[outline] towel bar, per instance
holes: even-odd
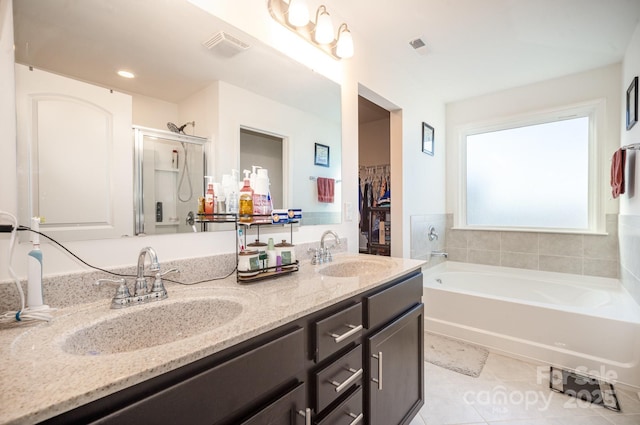
[[[313,181],[317,180],[317,177],[313,176],[311,176],[310,175],[309,180]],[[337,180],[336,178],[335,183],[340,183],[341,181],[342,180]]]
[[[640,150],[640,143],[636,143],[627,145],[621,147],[622,150]]]

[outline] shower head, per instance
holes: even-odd
[[[181,134],[185,134],[184,132],[184,128],[188,125],[195,126],[195,121],[191,121],[186,123],[179,127],[174,124],[175,123],[169,122],[168,121],[167,126],[170,131]]]

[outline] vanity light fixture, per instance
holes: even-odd
[[[135,74],[132,73],[132,72],[124,70],[120,70],[116,72],[118,75],[124,78],[131,79],[135,78]]]
[[[324,5],[319,6],[316,12],[316,22],[308,20],[310,15],[307,5],[306,0],[268,0],[268,9],[273,19],[306,40],[310,43],[331,56],[336,59],[345,59],[353,56],[354,46],[352,36],[346,23],[342,23],[338,30],[337,37],[334,37],[334,27],[327,9]]]
[[[328,44],[334,41],[334,30],[330,15],[327,11],[326,6],[322,5],[317,9],[316,16],[316,21],[314,38],[317,43],[322,44]]]
[[[303,27],[308,24],[309,20],[309,9],[306,0],[290,0],[288,10],[288,15],[287,19],[290,24],[296,27]]]
[[[342,23],[338,30],[338,36],[336,48],[336,54],[341,58],[348,58],[352,57],[354,52],[354,48],[353,39],[349,29],[346,23]]]

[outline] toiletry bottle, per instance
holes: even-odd
[[[269,189],[269,185],[268,170],[264,168],[260,168],[257,172],[255,192],[257,192],[257,196],[261,211],[260,214],[269,215],[271,214],[272,209],[270,206]]]
[[[230,184],[230,188],[229,192],[226,196],[227,200],[227,213],[238,214],[239,208],[238,201],[239,203],[238,196],[239,187],[238,176],[238,170],[232,169],[232,172]]]
[[[259,190],[257,182],[257,170],[261,168],[260,166],[252,165],[252,171],[250,175],[250,185],[253,192],[253,210],[254,214],[263,214],[262,202],[261,202]]]
[[[28,254],[28,275],[27,298],[27,307],[32,310],[48,308],[48,306],[44,304],[43,295],[42,280],[43,268],[42,270],[43,260],[42,251],[40,250],[39,235],[40,234],[32,232],[32,238],[33,248]],[[31,229],[39,233],[40,217],[33,217],[31,220]]]
[[[210,215],[214,214],[214,190],[213,183],[208,183],[207,190],[205,196],[205,214]]]
[[[273,238],[269,238],[268,240],[267,249],[267,264],[269,268],[275,268],[272,270],[275,270],[276,264],[277,266],[276,261],[277,254],[276,252]]]
[[[239,221],[242,222],[248,223],[252,222],[253,218],[253,191],[250,186],[249,170],[244,170],[245,176],[244,180],[244,184],[239,194]]]

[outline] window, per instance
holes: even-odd
[[[461,227],[525,230],[583,232],[597,232],[600,223],[597,212],[597,180],[595,123],[597,104],[545,113],[484,127],[469,127],[462,135],[463,153],[461,215]]]

